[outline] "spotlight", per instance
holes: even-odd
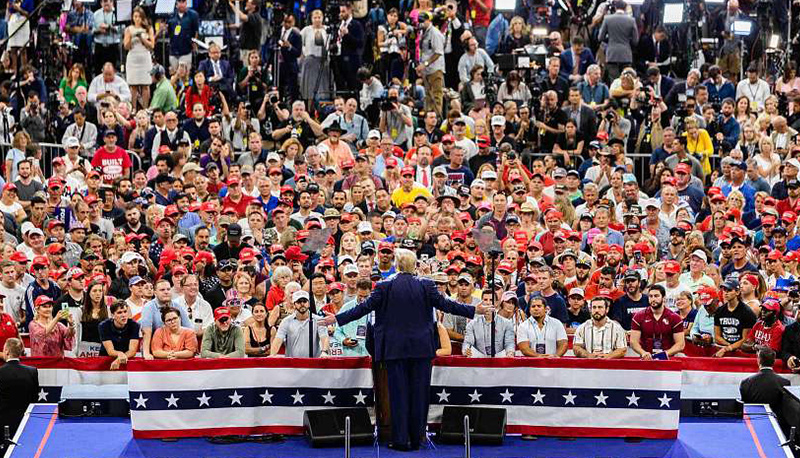
[[[682,3],[665,3],[664,6],[662,22],[664,24],[679,24],[683,23],[684,8]]]
[[[494,6],[495,10],[499,12],[508,12],[512,13],[516,10],[516,6],[517,0],[497,0]]]

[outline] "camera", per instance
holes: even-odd
[[[270,94],[269,100],[270,104],[276,104],[279,102],[279,98],[276,94],[272,94],[271,96]]]
[[[613,123],[615,120],[615,116],[613,112],[611,111],[609,111],[605,114],[604,119],[609,123]]]
[[[395,106],[394,104],[398,102],[396,97],[388,97],[390,98],[383,99],[380,103],[380,107],[381,111],[390,111],[394,110]]]
[[[507,153],[506,157],[508,161],[513,161],[517,159],[517,156],[515,152],[514,151],[510,151],[512,152]]]

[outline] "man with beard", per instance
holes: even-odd
[[[784,325],[777,319],[781,309],[781,304],[777,299],[771,298],[767,298],[762,302],[760,312],[760,318],[751,329],[741,347],[742,351],[749,353],[754,353],[760,347],[768,347],[772,349],[776,352],[780,352],[782,348],[782,339],[784,331]]]
[[[576,262],[575,275],[575,281],[566,284],[565,287],[568,291],[574,288],[581,288],[585,290],[590,285],[591,261],[587,256],[579,256]]]
[[[151,239],[154,234],[153,229],[142,223],[141,212],[138,205],[134,202],[128,202],[125,207],[125,223],[120,228],[124,234],[144,234]]]
[[[631,330],[631,321],[634,316],[641,311],[646,310],[649,305],[648,296],[643,294],[641,290],[641,280],[639,272],[630,268],[626,273],[623,279],[624,285],[624,295],[618,298],[613,304],[609,313],[610,318],[619,323],[626,330]]]
[[[685,345],[683,321],[680,315],[664,307],[665,290],[663,286],[657,284],[649,287],[648,296],[649,307],[635,314],[632,319],[630,336],[631,347],[643,360],[662,359],[667,359],[674,356],[683,350]]]
[[[606,265],[596,272],[597,276],[597,283],[590,282],[589,286],[585,288],[585,296],[587,300],[590,300],[597,296],[601,290],[609,290],[611,300],[613,301],[621,297],[624,293],[615,288],[615,280],[617,273],[616,267]]]
[[[719,286],[725,303],[714,314],[715,343],[722,347],[714,356],[721,357],[740,348],[756,322],[756,317],[753,311],[739,299],[739,281],[733,278],[728,278]]]
[[[178,212],[176,218],[178,229],[185,233],[190,233],[192,228],[196,227],[202,223],[200,217],[194,212],[189,212],[190,198],[186,193],[180,192],[173,198]]]
[[[275,337],[270,348],[270,356],[276,356],[282,346],[286,343],[286,357],[315,357],[328,356],[329,339],[327,329],[318,321],[311,318],[309,311],[309,293],[301,290],[293,293],[292,300],[294,307],[294,314],[288,316],[282,320]],[[309,325],[314,327],[313,352],[309,347]]]
[[[121,257],[119,263],[120,267],[118,277],[111,283],[108,294],[117,299],[127,299],[130,295],[129,280],[135,276],[140,275],[139,268],[142,263],[141,256],[133,252],[125,252]]]
[[[517,333],[517,345],[524,356],[544,358],[551,357],[561,357],[566,353],[568,340],[563,322],[553,317],[548,314],[545,299],[540,296],[534,296],[529,304],[530,317],[519,326]]]
[[[417,163],[415,177],[415,181],[430,191],[433,185],[432,166],[433,154],[431,146],[428,143],[417,147],[416,153]]]
[[[215,309],[214,314],[215,322],[213,326],[206,327],[202,340],[201,352],[200,353],[202,358],[241,358],[246,356],[245,351],[245,338],[242,328],[232,323],[228,307],[220,307]]]
[[[579,358],[602,359],[616,359],[624,357],[627,350],[626,333],[622,326],[617,322],[607,317],[610,302],[607,298],[597,297],[591,301],[591,320],[583,323],[578,327],[574,335],[573,349],[575,356]]]
[[[691,293],[690,289],[679,281],[679,275],[681,270],[681,266],[677,261],[671,260],[665,262],[663,268],[666,278],[665,282],[659,283],[665,288],[664,306],[673,311],[677,312],[677,301],[681,294],[685,292]]]

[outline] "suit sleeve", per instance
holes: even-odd
[[[435,308],[451,314],[462,316],[472,319],[475,313],[475,307],[467,305],[445,298],[436,288],[432,282],[425,281],[423,284],[429,304]]]
[[[31,386],[30,396],[31,402],[36,402],[38,399],[38,394],[40,390],[40,387],[38,375],[38,369],[32,366],[32,374],[34,383]]]
[[[375,310],[384,300],[384,292],[385,284],[383,285],[378,285],[368,298],[351,309],[341,313],[336,316],[337,322],[339,326],[342,326],[360,318]]]

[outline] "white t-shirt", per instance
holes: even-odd
[[[664,306],[675,312],[678,312],[677,300],[681,293],[684,292],[692,293],[691,289],[683,283],[679,283],[676,287],[672,288],[667,286],[666,282],[658,283],[665,288],[666,294],[664,301]]]
[[[541,329],[533,317],[528,318],[519,327],[517,331],[517,344],[524,342],[529,342],[531,349],[538,353],[551,355],[555,355],[557,350],[557,342],[562,340],[567,341],[567,335],[563,324],[559,320],[549,316],[545,316],[544,325]]]
[[[10,215],[15,215],[17,211],[22,210],[23,210],[23,208],[21,204],[17,201],[15,201],[11,206],[3,204],[5,203],[0,202],[0,211],[1,211]]]
[[[0,293],[6,297],[3,301],[6,313],[10,315],[18,322],[20,322],[20,310],[24,308],[23,302],[26,288],[20,285],[9,288],[0,283]]]

